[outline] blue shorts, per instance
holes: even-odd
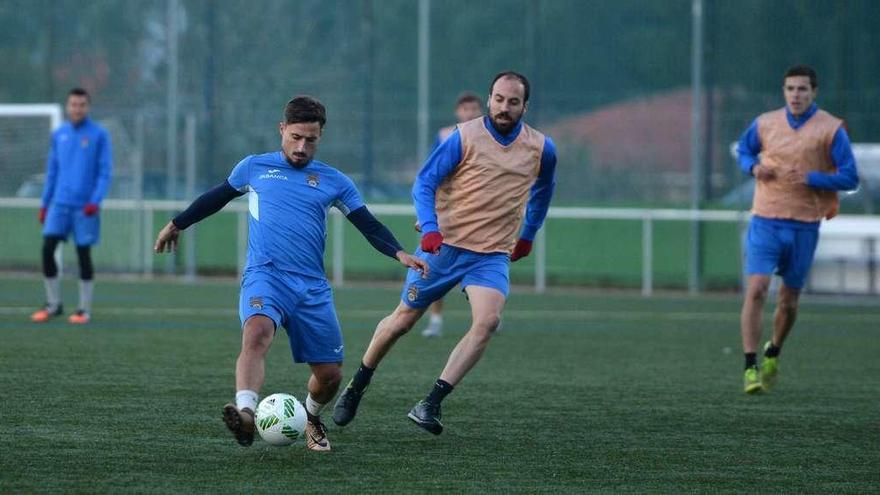
[[[769,275],[774,273],[782,277],[785,285],[790,288],[799,290],[804,286],[812,263],[819,236],[818,223],[810,223],[791,220],[779,220],[753,216],[749,226],[745,247],[746,257],[746,274],[751,275],[765,274]]]
[[[73,230],[75,245],[80,246],[91,246],[99,243],[100,223],[99,214],[88,216],[83,213],[83,207],[78,207],[53,203],[49,205],[42,233],[47,237],[56,237],[67,240]]]
[[[401,300],[412,308],[424,308],[441,298],[457,284],[461,284],[462,290],[471,285],[496,289],[507,297],[509,290],[509,256],[505,253],[479,253],[443,244],[438,255],[424,253],[420,248],[414,254],[429,263],[429,276],[423,279],[420,273],[412,269],[408,271],[401,295]]]
[[[261,315],[271,318],[277,328],[281,326],[286,329],[293,358],[296,363],[321,363],[342,362],[344,358],[342,334],[333,303],[333,292],[327,280],[302,276],[280,270],[271,265],[248,267],[242,278],[240,294],[240,316],[242,327],[250,316]]]

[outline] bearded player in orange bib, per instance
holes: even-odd
[[[490,86],[488,115],[462,123],[428,158],[414,184],[413,195],[418,221],[422,231],[420,248],[415,254],[428,262],[430,269],[427,279],[413,270],[408,273],[397,308],[379,323],[355,375],[337,401],[333,416],[334,423],[343,426],[353,421],[359,404],[376,368],[398,339],[409,331],[431,304],[459,284],[466,295],[472,311],[472,325],[452,351],[444,368],[429,394],[412,408],[407,416],[417,425],[434,434],[442,433],[441,402],[480,359],[499,323],[509,289],[509,263],[529,255],[535,235],[543,224],[555,186],[556,151],[552,140],[523,122],[529,99],[529,82],[523,75],[510,71],[497,74]]]

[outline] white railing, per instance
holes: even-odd
[[[655,221],[706,221],[738,223],[742,234],[749,217],[749,212],[718,210],[694,210],[613,208],[551,207],[548,213],[548,219],[568,219],[591,220],[599,219],[641,221],[642,225],[641,254],[642,260],[641,293],[649,297],[653,292],[653,234]],[[876,252],[873,248],[880,239],[880,216],[842,215],[823,227],[822,238],[837,241],[846,240],[869,243],[871,256]],[[189,205],[189,201],[147,200],[107,200],[102,205],[107,210],[138,211],[142,213],[143,238],[150,244],[161,226],[153,225],[154,212],[168,212],[169,218],[173,212],[181,211]],[[332,264],[331,278],[336,286],[343,286],[345,269],[343,216],[333,208],[330,219]],[[247,245],[247,203],[243,199],[228,204],[223,210],[237,212],[237,251],[239,271],[244,267]],[[536,292],[545,292],[547,285],[546,276],[547,270],[545,229],[541,229],[535,240],[534,256],[535,260],[534,287]],[[416,217],[412,205],[373,204],[368,206],[375,215],[403,216]],[[39,199],[21,198],[0,198],[0,208],[40,208]],[[185,249],[184,254],[185,275],[189,277],[195,277],[197,263],[194,249]],[[143,276],[152,277],[154,259],[151,249],[143,249],[144,255],[142,262]],[[194,242],[189,229],[183,234],[191,236],[186,242]],[[874,258],[867,261],[873,272]],[[875,282],[870,282],[872,294]],[[818,253],[822,253],[821,241]]]

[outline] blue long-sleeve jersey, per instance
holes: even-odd
[[[112,153],[110,137],[106,130],[87,117],[75,126],[67,122],[52,133],[46,168],[46,179],[42,197],[42,204],[44,208],[54,203],[76,207],[81,207],[89,203],[100,204],[104,198],[110,185],[112,170]]]
[[[830,152],[832,160],[837,169],[835,173],[829,173],[814,171],[807,174],[807,185],[816,189],[833,190],[851,190],[858,187],[859,180],[849,138],[842,125],[834,135]],[[738,161],[743,172],[748,175],[752,175],[752,168],[759,163],[759,154],[762,148],[758,131],[757,119],[755,119],[742,135],[737,146]],[[797,129],[804,125],[816,112],[818,108],[815,102],[808,110],[798,117],[794,117],[786,107],[786,115],[788,122],[792,129]]]
[[[460,133],[457,128],[446,140],[439,144],[429,156],[419,173],[413,187],[413,199],[420,228],[423,233],[439,231],[435,203],[436,190],[444,179],[458,166],[462,159],[462,146]],[[545,220],[555,186],[556,148],[551,138],[545,136],[545,140],[538,177],[531,189],[520,237],[532,241]],[[497,142],[506,146],[514,141],[522,128],[522,120],[508,135],[502,135],[497,132],[488,117],[484,116],[484,124]]]

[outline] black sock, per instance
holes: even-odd
[[[781,351],[781,348],[772,344],[772,341],[771,343],[765,351],[764,356],[769,358],[773,358],[778,357]]]
[[[756,367],[757,365],[756,353],[752,352],[753,353],[745,353],[745,369],[748,369],[752,367]]]
[[[356,392],[363,392],[369,384],[375,370],[375,368],[368,368],[365,364],[361,363],[352,380],[351,385]]]
[[[433,389],[428,395],[425,400],[426,402],[438,404],[453,390],[454,386],[445,381],[439,378],[434,385]]]

